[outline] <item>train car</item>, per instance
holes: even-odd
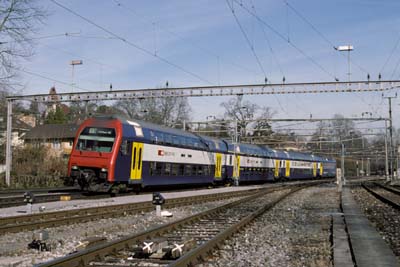
[[[73,184],[77,182],[83,190],[101,192],[116,192],[130,188],[136,189],[151,186],[231,183],[236,180],[242,183],[322,177],[333,177],[336,166],[335,161],[303,153],[275,150],[260,146],[248,144],[234,144],[230,141],[197,135],[189,132],[116,116],[93,117],[84,121],[78,130],[68,164],[68,175],[66,179],[67,184]]]
[[[320,171],[320,173],[321,177],[326,178],[332,178],[336,177],[336,168],[337,168],[336,164],[336,160],[328,158],[322,158],[321,161],[322,167],[322,171]]]
[[[291,152],[293,151],[289,152],[290,164],[290,179],[307,179],[316,178],[317,176],[317,164],[315,161],[314,155],[306,154],[298,152]]]
[[[248,144],[234,144],[227,141],[228,147],[228,155],[229,159],[228,164],[228,170],[229,168],[227,179],[232,180],[238,179],[240,183],[257,182],[265,182],[271,179],[272,162],[270,150],[266,148],[260,146]]]
[[[225,174],[225,161],[227,150],[226,142],[201,137],[191,133],[175,129],[164,127],[146,122],[140,122],[112,116],[113,117],[99,117],[88,119],[80,126],[70,158],[68,167],[70,180],[76,180],[83,190],[105,192],[110,191],[111,187],[117,190],[127,187],[139,188],[147,186],[183,184],[211,184],[215,182],[222,182],[222,178]]]

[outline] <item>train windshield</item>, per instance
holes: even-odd
[[[115,139],[115,129],[109,128],[87,127],[81,132],[78,140],[76,148],[77,150],[86,151],[109,152],[111,152]]]

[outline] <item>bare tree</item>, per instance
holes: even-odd
[[[241,97],[230,99],[226,102],[221,103],[221,105],[225,110],[224,119],[237,121],[237,131],[242,137],[249,136],[256,137],[260,140],[260,136],[269,136],[272,132],[271,126],[267,120],[273,117],[274,112],[268,107],[260,107],[256,104],[252,103],[249,101],[242,101]]]
[[[136,99],[122,100],[118,101],[114,104],[114,108],[118,109],[120,113],[125,115],[131,118],[135,118],[171,127],[181,128],[184,121],[188,121],[190,118],[190,112],[191,110],[187,98],[149,98],[147,99]]]
[[[47,14],[45,10],[37,4],[38,0],[0,0],[0,84],[0,90],[5,91],[8,86],[10,86],[17,73],[17,67],[20,59],[25,59],[31,56],[34,43],[32,36],[37,32],[38,28],[37,26],[43,21]]]

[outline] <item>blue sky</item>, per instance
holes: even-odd
[[[35,54],[30,60],[22,63],[24,69],[68,84],[72,82],[72,69],[68,62],[75,59],[83,59],[83,65],[75,67],[74,81],[79,87],[91,90],[106,90],[112,82],[114,90],[162,87],[168,80],[170,87],[229,84],[263,83],[266,75],[270,82],[279,83],[284,75],[287,82],[333,81],[335,76],[343,81],[347,80],[347,58],[333,49],[332,45],[352,44],[356,50],[351,52],[352,70],[352,80],[365,80],[368,72],[374,80],[381,71],[383,79],[400,79],[400,67],[396,68],[400,58],[400,44],[388,58],[400,37],[400,0],[338,0],[332,1],[302,0],[288,0],[289,6],[284,1],[228,0],[166,1],[90,0],[56,0],[61,4],[128,41],[130,45],[61,8],[50,0],[38,2],[51,13],[37,36],[69,33],[69,36],[36,40]],[[360,117],[362,112],[371,111],[376,116],[387,116],[387,103],[382,100],[381,93],[359,93],[353,94],[298,95],[244,97],[244,99],[274,109],[276,118],[308,118],[310,113],[315,118],[332,117],[335,113]],[[207,115],[222,115],[223,111],[219,104],[227,98],[194,98],[190,100],[193,120],[204,120]],[[24,94],[47,93],[50,87],[55,85],[59,93],[72,91],[70,86],[27,74],[22,74],[25,86]],[[261,24],[237,4],[242,3],[275,29],[280,36]],[[234,17],[228,4],[233,4],[235,14],[255,51],[264,71],[260,67]],[[185,70],[174,67],[134,47],[142,47],[151,54],[156,54]],[[318,67],[284,40],[288,39],[322,67]],[[396,127],[400,125],[398,100],[394,100],[393,107]],[[324,37],[315,32],[296,12],[300,14],[316,28]]]

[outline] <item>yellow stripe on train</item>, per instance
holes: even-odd
[[[133,180],[140,180],[142,177],[142,167],[143,147],[143,143],[141,143],[133,142],[132,147],[132,155],[131,164],[130,179]]]

